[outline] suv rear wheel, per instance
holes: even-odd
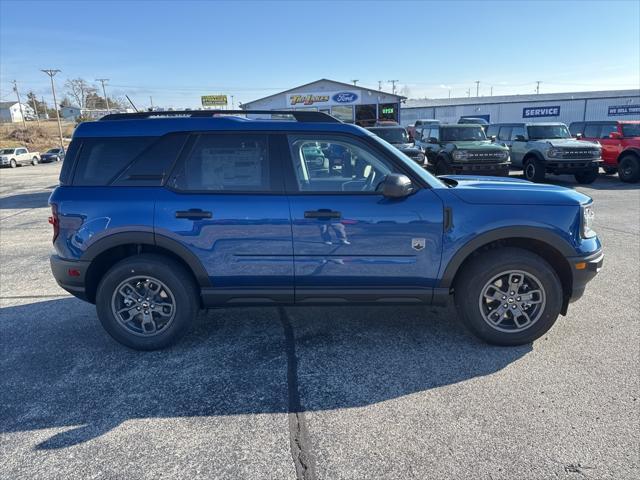
[[[583,171],[575,174],[574,176],[576,180],[579,184],[590,184],[594,182],[597,178],[599,173],[598,168],[594,168],[592,169]]]
[[[179,264],[171,259],[159,255],[144,254],[124,259],[112,267],[101,280],[97,291],[96,304],[98,316],[104,328],[117,341],[131,348],[139,350],[153,350],[166,347],[174,343],[185,334],[193,322],[198,310],[198,299],[195,286],[188,272]]]
[[[530,157],[524,161],[524,175],[525,179],[534,182],[539,183],[545,181],[545,167],[543,161],[535,157]]]
[[[561,310],[562,302],[562,286],[554,269],[542,258],[527,250],[508,247],[488,251],[480,254],[471,260],[459,274],[459,278],[455,286],[455,303],[462,321],[469,330],[486,342],[499,345],[520,345],[534,341],[548,331],[555,322]]]
[[[35,157],[33,157],[31,162],[33,166],[37,165],[39,162],[38,163],[38,158],[34,156]]]
[[[640,179],[640,158],[632,154],[626,154],[619,159],[618,169],[619,177],[623,182],[632,183],[638,182]]]

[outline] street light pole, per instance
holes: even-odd
[[[61,125],[60,115],[57,102],[55,90],[55,86],[53,78],[56,74],[61,71],[57,69],[43,69],[41,71],[50,76],[52,92],[54,103],[54,109],[56,113],[58,127],[59,133],[60,147],[64,152],[63,137]]]
[[[108,98],[106,94],[105,87],[105,81],[106,83],[109,79],[102,78],[100,79],[96,79],[96,81],[100,82],[102,86],[103,94],[106,103],[106,107],[107,109],[109,115],[110,113],[110,108]]]

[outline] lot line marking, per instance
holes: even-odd
[[[295,467],[297,480],[316,480],[315,462],[311,453],[309,436],[303,409],[300,398],[298,379],[298,363],[295,348],[295,335],[289,318],[284,308],[279,306],[279,318],[283,328],[285,339],[285,351],[287,359],[288,410],[289,431],[291,452]]]

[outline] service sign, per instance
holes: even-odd
[[[340,91],[338,92],[299,93],[287,94],[287,107],[312,107],[338,105],[350,105],[360,103],[360,96],[357,92],[351,91]]]
[[[202,107],[215,106],[227,106],[227,95],[207,95],[205,96],[201,96]]]
[[[617,106],[608,106],[608,116],[615,116],[636,115],[640,115],[640,105],[621,105]]]
[[[539,107],[527,107],[523,108],[523,112],[522,117],[525,118],[551,117],[556,117],[560,115],[560,106],[543,106]]]

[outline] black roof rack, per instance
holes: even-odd
[[[182,110],[180,111],[154,111],[130,113],[123,113],[109,114],[101,118],[101,120],[123,120],[142,119],[165,118],[208,118],[233,115],[249,115],[253,114],[270,115],[283,115],[292,116],[297,122],[337,123],[342,123],[341,121],[330,115],[323,112],[313,111],[265,110]]]

